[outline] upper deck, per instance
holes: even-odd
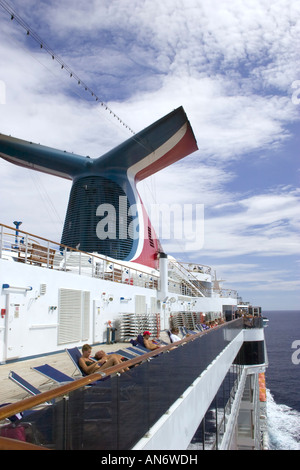
[[[47,448],[62,449],[103,449],[107,450],[144,449],[186,449],[218,391],[224,399],[217,405],[224,408],[224,419],[217,426],[216,434],[217,438],[216,446],[220,449],[228,431],[232,425],[232,417],[230,413],[226,415],[229,400],[231,410],[237,406],[248,374],[264,371],[265,365],[263,329],[257,323],[250,329],[243,329],[243,319],[241,318],[201,333],[193,334],[177,343],[165,346],[128,361],[125,365],[136,366],[127,371],[116,375],[124,366],[115,366],[107,370],[104,378],[99,381],[99,374],[93,374],[87,377],[78,379],[36,396],[2,408],[0,412],[0,419],[21,411],[28,410],[25,422],[30,422],[38,431],[35,442]]]
[[[0,225],[0,259],[1,285],[0,306],[1,310],[0,327],[0,339],[3,345],[0,351],[0,362],[58,351],[70,344],[78,347],[86,342],[93,344],[106,342],[107,328],[110,324],[117,328],[118,340],[124,340],[137,334],[143,329],[149,329],[155,336],[162,330],[170,327],[169,318],[175,315],[183,316],[184,325],[190,328],[205,315],[212,320],[225,317],[224,306],[232,311],[237,302],[237,295],[232,292],[225,294],[215,290],[209,278],[205,281],[201,281],[194,276],[193,272],[182,264],[166,257],[160,259],[160,271],[133,263],[123,262],[93,253],[86,253],[4,225]]]

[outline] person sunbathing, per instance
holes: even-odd
[[[150,332],[148,331],[144,331],[143,335],[143,339],[144,345],[147,349],[152,350],[154,350],[160,348],[161,346],[154,341],[156,340],[150,340]]]
[[[180,339],[183,339],[178,336],[179,334],[179,329],[175,327],[171,329],[171,332],[170,337],[171,343],[173,343],[182,340]]]
[[[122,363],[121,355],[119,359],[116,354],[102,356],[99,360],[95,360],[90,357],[92,349],[90,345],[86,344],[82,346],[82,355],[79,361],[79,366],[83,372],[87,375],[97,372],[101,369],[102,371],[111,367]],[[104,351],[103,352],[105,355]]]

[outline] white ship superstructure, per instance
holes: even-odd
[[[114,341],[131,346],[129,341],[147,328],[154,336],[168,338],[166,333],[172,325],[188,329],[190,334],[175,347],[167,342],[160,351],[148,352],[129,360],[128,364],[140,364],[124,373],[109,376],[97,383],[99,376],[82,378],[51,390],[55,397],[49,412],[49,404],[28,418],[35,422],[40,438],[39,444],[49,448],[66,449],[173,449],[193,449],[197,440],[197,449],[259,449],[266,445],[260,416],[265,415],[262,379],[266,365],[263,324],[260,310],[244,305],[251,314],[244,318],[241,312],[241,302],[236,291],[221,288],[211,267],[197,263],[187,264],[181,263],[163,253],[159,255],[159,270],[70,248],[19,230],[1,224],[0,239],[1,307],[0,330],[1,349],[0,358],[2,364],[13,363],[25,358],[40,357],[41,363],[50,361],[52,353],[88,343],[95,345]],[[20,411],[30,408],[49,400],[42,394],[18,403]],[[10,405],[1,409],[1,418],[11,412]],[[105,439],[94,439],[94,433],[99,436],[106,435]],[[48,419],[47,432],[43,428]]]
[[[66,383],[44,393],[38,390],[31,391],[33,397],[0,409],[0,419],[25,411],[25,415],[17,426],[0,428],[3,446],[9,445],[4,439],[12,435],[19,442],[21,429],[27,442],[54,449],[97,449],[101,450],[156,449],[187,449],[196,433],[204,448],[259,448],[261,439],[259,423],[260,409],[258,376],[265,368],[264,339],[260,311],[245,320],[237,308],[240,299],[234,290],[224,289],[211,267],[197,263],[185,264],[167,255],[163,249],[137,191],[138,182],[197,150],[195,136],[183,108],[179,107],[102,156],[93,159],[0,134],[0,157],[19,166],[72,180],[69,202],[60,243],[44,239],[20,229],[21,221],[14,221],[15,227],[0,225],[0,360],[4,365],[27,358],[40,357],[42,367],[34,370],[49,376],[48,356],[66,349],[77,353],[76,366],[82,345],[120,342],[122,348],[118,354],[126,359],[126,365],[116,363],[108,369],[75,380],[65,375],[61,380]],[[167,343],[152,351],[132,348],[130,342],[140,337],[144,330],[157,337],[165,336]],[[182,328],[182,339],[170,344],[168,332],[173,327]],[[9,377],[20,385],[25,377],[16,378],[13,370]],[[31,426],[31,435],[25,433],[26,426]],[[211,419],[213,406],[215,418]]]

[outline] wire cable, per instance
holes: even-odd
[[[14,10],[5,0],[0,0],[0,5],[6,12],[10,14],[11,20],[15,20],[26,32],[27,36],[29,36],[35,40],[39,44],[40,48],[46,51],[52,58],[54,60],[60,64],[61,69],[66,71],[70,77],[75,79],[77,82],[77,84],[84,88],[85,91],[90,94],[93,99],[97,102],[107,111],[115,118],[126,128],[133,134],[135,133],[117,114],[112,111],[106,103],[102,101],[96,93],[83,81],[81,79],[50,47],[46,42],[42,40],[38,34],[33,30],[30,27]]]

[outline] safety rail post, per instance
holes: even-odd
[[[3,243],[3,239],[4,231],[3,233],[4,228],[2,224],[1,226],[0,239],[0,258],[2,258],[2,251]]]
[[[129,268],[128,271],[128,279],[127,277],[128,281],[127,279],[127,284],[130,285],[132,273],[131,275],[131,268]],[[133,283],[133,279],[132,277],[132,281]]]
[[[145,386],[146,391],[147,389],[148,398],[146,402],[146,411],[145,415],[146,421],[146,429],[149,430],[151,425],[150,414],[151,399],[150,392],[149,382],[150,372],[151,371],[147,370],[145,375],[144,376],[146,381]],[[145,364],[145,367],[147,367],[147,369],[150,369],[150,359],[148,359]]]
[[[48,240],[47,245],[47,268],[49,268],[50,264],[50,243]]]
[[[218,446],[219,442],[218,443],[219,437],[218,419],[218,397],[216,394],[215,399],[215,411],[216,429],[216,438],[215,442],[216,446],[216,450],[218,450]]]
[[[116,418],[117,422],[116,443],[116,449],[119,449],[120,441],[120,396],[121,396],[120,391],[120,383],[119,378],[120,374],[116,374],[115,381],[116,379],[116,401],[115,399],[116,407]]]
[[[27,264],[28,252],[28,234],[26,234],[25,237],[25,262],[24,260],[25,264]]]
[[[69,450],[69,435],[68,428],[69,430],[68,423],[68,411],[69,399],[69,395],[65,395],[64,397],[63,395],[63,411],[62,415],[63,419],[63,437],[62,435],[63,441],[62,439],[63,446],[63,450]]]
[[[67,251],[65,247],[64,249],[64,271],[68,270],[67,269]]]
[[[82,254],[80,250],[79,255],[79,263],[78,270],[78,274],[81,275],[81,266],[82,258],[81,256]]]
[[[92,278],[95,277],[95,268],[94,257],[95,256],[91,255],[91,259],[92,271],[91,270],[92,274],[91,276]]]

